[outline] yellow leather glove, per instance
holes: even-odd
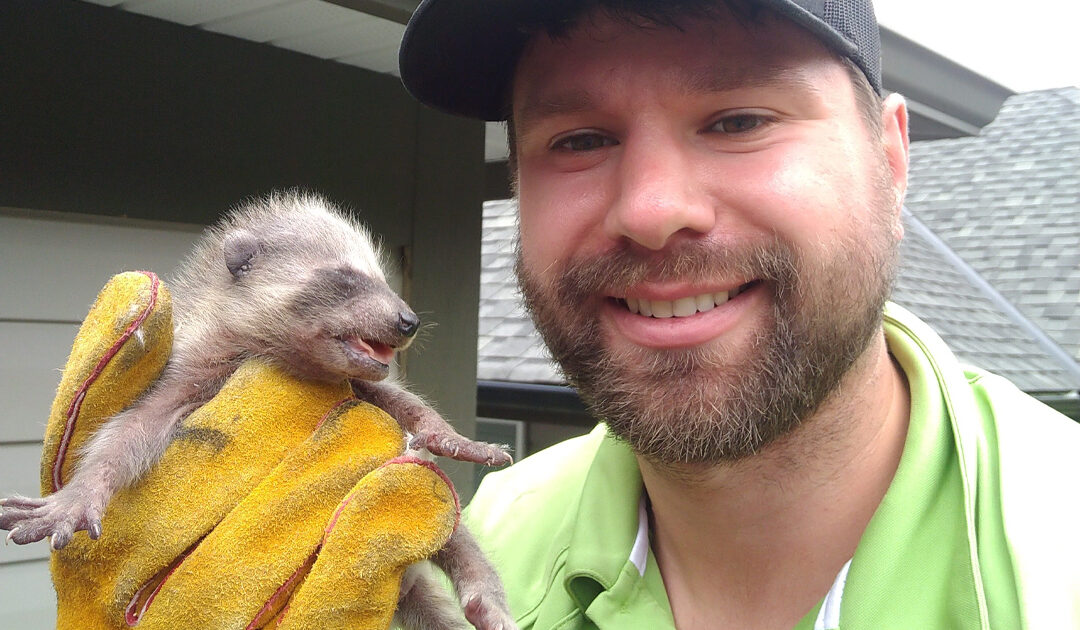
[[[186,418],[160,461],[136,484],[117,493],[107,507],[98,541],[79,531],[68,546],[52,554],[51,567],[58,600],[58,630],[124,629],[136,623],[140,629],[317,628],[385,629],[390,625],[404,568],[438,551],[456,526],[460,506],[448,479],[432,464],[402,457],[404,437],[397,423],[379,409],[355,399],[346,383],[331,385],[299,381],[267,363],[254,359],[242,365],[214,399]],[[47,494],[70,475],[81,447],[100,424],[132,402],[160,373],[171,347],[171,320],[168,293],[152,274],[119,274],[104,288],[78,334],[48,422],[42,464],[42,494]]]

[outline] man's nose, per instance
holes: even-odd
[[[676,234],[697,235],[708,233],[715,225],[716,216],[705,187],[706,182],[700,181],[689,147],[681,146],[677,138],[666,138],[624,143],[619,162],[614,201],[605,218],[605,230],[611,239],[625,238],[651,250],[662,250]]]

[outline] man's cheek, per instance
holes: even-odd
[[[753,221],[761,228],[780,235],[786,240],[796,241],[811,237],[820,238],[832,231],[832,225],[843,204],[843,198],[854,192],[838,190],[833,180],[801,165],[787,165],[771,173],[756,190],[747,192],[748,206],[754,209]]]
[[[540,275],[545,268],[550,266],[550,261],[555,258],[554,244],[545,240],[546,233],[523,216],[519,220],[518,264],[530,272],[533,277],[539,279]]]
[[[560,269],[565,267],[568,261],[577,256],[583,234],[572,222],[567,220],[565,214],[555,207],[541,212],[522,211],[520,219],[520,237],[519,246],[522,261],[537,277],[549,282]]]

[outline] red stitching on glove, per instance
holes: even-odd
[[[102,373],[109,362],[119,351],[121,347],[134,333],[142,324],[156,304],[158,293],[159,279],[155,273],[143,271],[138,271],[148,277],[151,282],[149,304],[130,325],[99,361],[94,370],[78,389],[67,411],[65,428],[53,467],[52,476],[52,492],[58,491],[63,485],[60,477],[62,468],[81,407],[88,389]]]
[[[273,611],[273,607],[279,602],[283,595],[285,595],[285,606],[281,609],[278,626],[283,620],[291,599],[294,583],[306,575],[313,565],[321,548],[321,544],[308,558],[271,596],[244,630],[253,630],[263,627],[269,621],[268,614]]]
[[[167,580],[190,554],[194,551],[202,540],[202,538],[180,555],[166,570],[164,575],[154,588],[141,608],[136,609],[141,594],[149,585],[153,584],[155,579],[161,572],[157,574],[149,581],[138,589],[125,609],[125,620],[128,626],[135,626],[149,608],[152,602]]]

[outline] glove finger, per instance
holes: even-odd
[[[365,474],[404,451],[404,436],[397,423],[380,409],[354,399],[343,404],[304,442],[295,448],[176,566],[161,585],[139,624],[144,630],[198,628],[248,628],[264,608],[283,600],[315,557],[326,523],[342,499]]]
[[[157,378],[167,361],[172,342],[171,299],[168,291],[153,273],[145,272],[126,272],[113,277],[104,287],[81,325],[64,369],[45,432],[40,478],[42,495],[52,494],[69,478],[81,449],[101,424],[127,407]]]
[[[322,546],[310,573],[271,627],[281,630],[384,630],[389,627],[398,599],[402,576],[407,566],[430,557],[443,546],[457,525],[461,508],[449,479],[433,464],[412,458],[398,458],[377,469],[362,479],[337,510],[327,526]]]
[[[218,396],[185,419],[160,461],[135,485],[116,494],[108,506],[102,524],[104,533],[96,542],[79,533],[64,550],[52,555],[52,569],[58,597],[58,628],[123,627],[125,610],[136,591],[181,557],[213,529],[299,444],[324,432],[315,430],[321,424],[333,426],[337,420],[324,413],[352,394],[346,384],[332,385],[298,381],[265,362],[251,360],[242,365],[225,385]],[[219,567],[218,577],[227,567]]]

